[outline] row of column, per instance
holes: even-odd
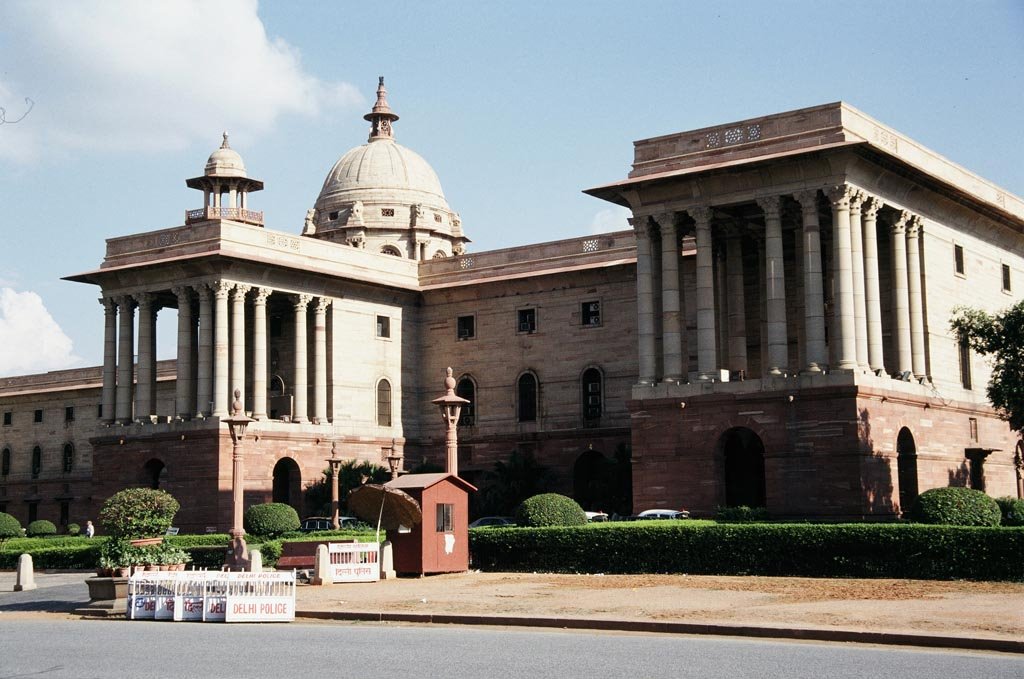
[[[225,281],[219,281],[172,288],[178,304],[175,418],[228,416],[232,390],[239,388],[246,395],[246,321],[247,301],[251,301],[252,325],[252,347],[247,350],[252,362],[252,417],[258,420],[267,419],[268,347],[267,301],[273,290]],[[105,310],[104,357],[102,396],[103,421],[110,422],[151,421],[156,414],[156,321],[159,308],[151,291],[105,297],[99,299]],[[326,313],[332,299],[304,294],[291,295],[295,327],[292,422],[308,422],[307,309],[314,298],[313,357],[313,422],[327,423],[327,362]],[[138,365],[133,384],[135,322],[136,311],[138,318]],[[193,312],[196,297],[198,301],[198,320]]]
[[[818,189],[792,195],[801,208],[801,243],[803,282],[803,310],[804,373],[818,374],[827,369],[881,373],[885,371],[876,223],[882,201],[845,183],[825,190],[832,212],[832,259],[834,322],[831,346],[827,345],[821,238],[818,208]],[[680,276],[680,232],[675,211],[633,217],[637,240],[638,339],[640,384],[684,382],[687,378],[688,357]],[[921,217],[896,210],[890,227],[892,271],[892,308],[896,374],[926,378],[924,321],[920,261]],[[764,216],[764,232],[757,235],[763,251],[759,269],[763,284],[765,354],[762,361],[766,375],[776,376],[789,374],[787,307],[782,231],[781,196],[768,196],[756,200]],[[696,281],[694,286],[697,332],[697,380],[717,380],[719,345],[715,306],[715,258],[712,235],[713,207],[699,206],[684,210],[694,220]],[[726,325],[724,356],[730,369],[746,371],[747,356],[746,323],[740,224],[715,225],[724,246],[724,284],[727,313],[717,323]],[[661,376],[658,372],[656,328],[660,322],[662,338]],[[654,253],[652,218],[660,231],[660,259]],[[656,292],[660,292],[661,308],[656,309]]]

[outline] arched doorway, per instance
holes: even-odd
[[[146,462],[143,468],[143,481],[150,489],[159,489],[166,476],[166,466],[161,460],[154,458]]]
[[[725,506],[731,506],[766,507],[766,495],[764,449],[761,439],[750,429],[743,427],[737,427],[728,430],[722,435],[719,444],[724,460],[725,492]]]
[[[287,504],[301,512],[301,474],[297,463],[292,458],[283,458],[276,463],[273,472],[273,502]]]
[[[608,461],[602,453],[592,450],[587,450],[578,457],[573,468],[573,496],[583,509],[589,511],[603,511],[610,500],[610,470]]]
[[[916,450],[916,445],[912,434],[908,428],[904,427],[899,431],[897,439],[897,464],[900,511],[906,512],[918,494],[918,480]]]

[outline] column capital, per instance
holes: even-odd
[[[633,228],[636,237],[641,238],[648,238],[650,235],[650,215],[638,214],[634,214],[633,218],[628,218],[627,220]]]
[[[237,284],[233,287],[232,297],[235,302],[244,302],[247,293],[251,290],[251,286],[243,284]]]
[[[324,313],[326,309],[333,301],[333,299],[328,297],[318,297],[317,302],[315,306],[315,311],[318,313]]]
[[[862,215],[867,219],[875,219],[879,210],[882,206],[882,201],[878,198],[869,194],[865,194],[865,198],[862,207]]]
[[[253,303],[257,305],[264,305],[273,291],[271,288],[263,287],[254,287]]]
[[[917,215],[911,215],[907,223],[906,232],[908,238],[918,238],[923,232],[923,221],[921,217]]]
[[[890,226],[891,231],[893,235],[901,235],[905,232],[905,228],[911,216],[910,212],[904,211],[897,212],[897,214],[893,222]]]
[[[854,187],[848,184],[840,184],[829,187],[825,192],[832,204],[833,208],[841,210],[845,209],[849,209],[851,200],[856,190]]]
[[[755,201],[764,213],[766,218],[780,219],[781,211],[780,197],[776,195],[773,196],[765,196],[756,198]]]
[[[686,209],[686,211],[695,221],[698,227],[710,227],[713,211],[710,206],[694,206]]]
[[[855,212],[860,213],[863,201],[867,198],[867,194],[861,190],[854,188],[851,192],[849,199],[851,212]]]
[[[213,294],[216,299],[227,299],[229,293],[234,286],[233,283],[225,281],[213,281],[206,284]]]
[[[293,303],[295,311],[304,311],[307,307],[309,303],[313,298],[313,296],[308,294],[296,294]]]
[[[110,296],[101,296],[97,301],[104,307],[105,313],[109,314],[116,313],[117,307],[117,303],[115,298]]]
[[[135,299],[131,295],[125,294],[118,295],[111,298],[121,311],[132,311],[136,305]]]
[[[816,213],[817,211],[817,203],[818,189],[809,189],[792,194],[793,198],[799,203],[804,214],[811,212]]]
[[[177,285],[172,287],[172,292],[178,298],[179,303],[183,303],[189,301],[193,287],[186,285]]]
[[[665,211],[667,212],[658,213],[653,216],[658,225],[664,233],[665,230],[676,230],[675,211]]]
[[[147,292],[139,292],[131,294],[131,296],[135,301],[138,307],[142,309],[150,307],[153,301],[154,297],[153,293]]]

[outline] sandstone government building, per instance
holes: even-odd
[[[231,439],[223,419],[237,387],[254,422],[246,444],[245,503],[281,500],[304,512],[306,485],[321,478],[331,453],[384,465],[384,455],[403,455],[405,468],[444,460],[444,428],[433,399],[441,394],[446,366],[453,366],[459,395],[471,401],[459,423],[458,473],[474,484],[515,452],[548,468],[553,489],[575,496],[588,508],[613,508],[602,472],[616,457],[624,462],[632,509],[685,507],[699,517],[727,505],[764,506],[772,517],[892,521],[918,492],[937,486],[973,486],[994,495],[1017,495],[1016,438],[985,401],[988,366],[951,332],[948,320],[957,304],[1000,310],[1020,300],[1024,289],[1024,201],[841,102],[638,141],[627,177],[585,191],[631,210],[631,229],[481,253],[468,247],[477,224],[462,224],[428,162],[395,141],[396,120],[381,82],[371,113],[369,141],[345,153],[330,170],[300,232],[269,229],[254,199],[263,188],[226,139],[188,186],[202,193],[181,226],[110,238],[100,266],[67,278],[97,288],[96,327],[104,336],[103,366],[0,379],[0,509],[25,521],[84,522],[111,493],[128,486],[162,487],[182,501],[178,521],[183,531],[226,530],[231,522]],[[176,318],[176,360],[156,361],[156,315]]]

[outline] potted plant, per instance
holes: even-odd
[[[145,488],[130,488],[119,492],[109,498],[105,503],[99,515],[99,523],[110,536],[130,540],[136,546],[159,544],[167,530],[172,524],[174,516],[180,507],[179,503],[169,494],[164,491]]]

